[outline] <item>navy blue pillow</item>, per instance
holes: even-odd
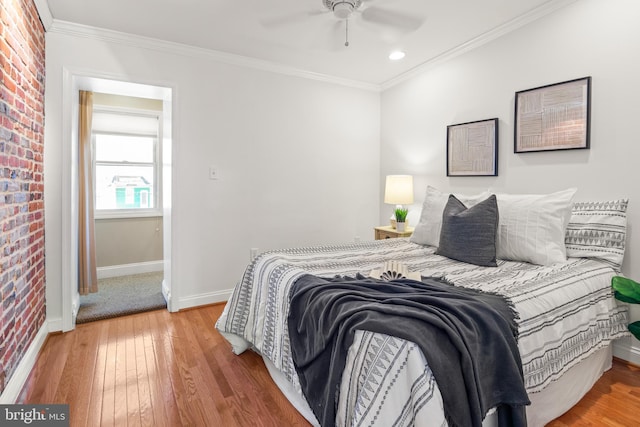
[[[493,267],[497,266],[496,259],[496,235],[498,227],[498,209],[496,196],[492,195],[485,200],[473,206],[468,208],[454,196],[450,195],[444,210],[439,245],[435,253],[453,259],[475,265]]]

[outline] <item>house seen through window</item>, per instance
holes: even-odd
[[[160,213],[160,156],[158,140],[159,118],[155,116],[108,111],[94,111],[93,138],[94,156],[95,208],[97,217],[150,215]]]

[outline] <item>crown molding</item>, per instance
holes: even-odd
[[[556,11],[579,0],[550,0],[542,5],[516,18],[482,34],[476,38],[472,39],[438,55],[419,65],[395,77],[384,82],[380,86],[383,91],[420,74],[427,70],[486,44]]]
[[[45,30],[46,32],[50,29],[53,22],[53,17],[50,10],[47,0],[34,0],[35,5]]]
[[[409,70],[379,84],[368,83],[314,72],[259,59],[152,38],[53,19],[46,0],[34,0],[46,31],[54,33],[147,49],[173,54],[214,60],[223,63],[275,73],[334,84],[368,91],[381,92],[412,78],[434,67],[484,45],[579,0],[551,0],[514,19],[434,57]]]
[[[166,53],[213,60],[227,64],[250,68],[280,74],[308,79],[370,91],[379,92],[381,88],[377,85],[318,73],[287,66],[268,61],[198,47],[141,36],[54,19],[48,32],[51,33],[90,39],[109,43],[113,43],[158,51]]]

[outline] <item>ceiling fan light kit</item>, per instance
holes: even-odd
[[[359,8],[362,3],[362,0],[323,0],[325,7],[331,11],[333,11],[335,17],[342,20],[348,19],[353,12]]]

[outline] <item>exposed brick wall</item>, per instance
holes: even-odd
[[[0,0],[0,88],[1,92],[0,109],[0,335],[0,392],[2,392],[45,320],[44,212],[43,197],[44,98],[45,56],[45,33],[33,0]]]

